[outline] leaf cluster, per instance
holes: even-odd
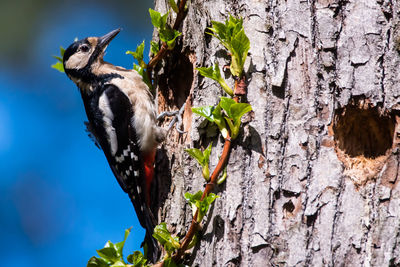
[[[162,222],[154,228],[153,236],[164,248],[164,249],[167,253],[163,260],[163,262],[162,266],[167,267],[187,267],[184,265],[180,264],[176,264],[172,259],[172,254],[176,252],[176,250],[180,248],[180,241],[178,237],[176,236],[172,236],[167,227],[166,223]]]
[[[208,67],[203,67],[197,68],[197,69],[202,76],[213,79],[213,80],[217,81],[224,90],[225,92],[231,96],[233,96],[233,90],[229,87],[225,81],[225,80],[221,75],[218,63],[215,63],[214,65],[207,68]]]
[[[185,150],[190,156],[197,160],[197,161],[202,167],[203,168],[202,171],[203,176],[206,181],[209,181],[210,177],[209,168],[209,159],[211,152],[212,146],[212,142],[204,151],[200,151],[202,150],[196,148],[186,149]]]
[[[170,232],[168,231],[167,226],[165,222],[163,222],[155,227],[153,235],[154,238],[160,242],[160,243],[164,248],[167,253],[167,254],[166,258],[170,258],[170,257],[176,250],[180,248],[179,238],[176,236],[172,236]]]
[[[212,21],[212,27],[208,28],[211,32],[210,34],[215,37],[228,49],[231,54],[232,58],[230,68],[232,75],[239,77],[241,77],[243,73],[244,62],[245,62],[248,52],[250,48],[250,43],[249,39],[245,33],[243,26],[243,18],[236,18],[230,15],[228,19],[223,23],[216,21]]]
[[[192,207],[193,215],[194,215],[198,209],[198,211],[197,222],[201,222],[203,218],[206,214],[209,209],[210,205],[214,202],[216,198],[219,198],[219,196],[212,193],[208,194],[202,201],[201,199],[203,192],[199,190],[196,194],[185,193],[185,198],[191,206]]]
[[[171,28],[167,23],[167,19],[169,14],[169,10],[166,14],[162,15],[161,14],[161,13],[150,8],[149,11],[152,23],[154,27],[158,30],[160,39],[163,42],[167,44],[168,49],[172,50],[174,47],[176,42],[176,38],[180,36],[181,34],[180,32],[176,30]],[[176,6],[176,4],[173,0],[172,2],[174,2]],[[173,9],[175,10],[174,6]],[[177,5],[176,8],[177,10]]]
[[[65,51],[65,50],[61,45],[60,47],[60,56],[55,56],[54,54],[53,58],[57,59],[57,62],[55,64],[51,65],[51,68],[53,68],[57,70],[62,73],[64,73],[65,72],[63,64],[63,58]]]
[[[94,256],[90,258],[87,264],[87,267],[126,267],[130,266],[139,267],[145,267],[149,266],[145,263],[148,262],[140,251],[135,251],[126,258],[129,263],[126,263],[123,257],[123,249],[126,240],[130,233],[131,229],[132,228],[125,230],[124,240],[115,244],[109,241],[105,244],[104,248],[97,250],[99,257]]]
[[[126,51],[126,54],[129,54],[133,56],[136,60],[138,64],[134,63],[133,64],[133,69],[137,71],[142,77],[143,81],[147,84],[149,88],[152,88],[152,85],[150,81],[146,71],[147,65],[144,61],[144,55],[143,57],[144,52],[145,42],[144,40],[140,45],[138,45],[135,51]]]
[[[220,101],[217,106],[213,106],[193,107],[192,109],[193,113],[195,113],[205,118],[211,122],[216,123],[222,134],[225,139],[227,136],[228,130],[226,125],[227,123],[231,132],[231,138],[234,139],[237,137],[240,129],[241,121],[241,117],[248,112],[252,110],[251,104],[245,103],[236,103],[233,99],[225,97],[221,97]]]

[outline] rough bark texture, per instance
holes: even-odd
[[[187,102],[184,120],[185,134],[172,133],[158,153],[157,172],[161,194],[158,217],[160,221],[165,221],[174,233],[181,235],[185,233],[192,217],[191,211],[183,197],[185,192],[196,192],[204,188],[205,183],[198,165],[182,149],[189,147],[205,148],[212,141],[214,147],[211,157],[211,171],[215,165],[221,152],[222,141],[206,130],[204,120],[191,114],[190,106],[215,105],[223,91],[212,80],[200,77],[194,68],[209,65],[216,61],[222,66],[228,63],[229,56],[215,38],[205,34],[205,28],[211,26],[211,20],[224,21],[230,13],[243,17],[245,30],[251,41],[251,49],[246,65],[248,84],[247,102],[252,105],[254,112],[243,119],[243,131],[233,145],[228,167],[228,180],[216,191],[220,197],[205,218],[201,241],[186,262],[192,266],[377,266],[400,265],[400,186],[398,181],[399,153],[398,147],[400,98],[399,86],[400,64],[400,3],[391,0],[251,1],[206,1],[192,0],[182,28],[183,38],[158,71],[159,110],[174,109]],[[156,9],[165,12],[167,2],[156,0]],[[232,78],[227,76],[229,83],[233,84]]]

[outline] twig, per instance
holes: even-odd
[[[235,86],[234,95],[237,96],[241,96],[246,95],[247,86],[245,80],[245,76],[243,75],[242,77],[236,80],[235,81]]]
[[[225,140],[224,147],[220,158],[216,167],[213,172],[211,176],[210,181],[206,186],[202,195],[201,201],[212,191],[217,183],[218,178],[221,172],[224,168],[228,160],[231,147],[231,141],[229,133]],[[192,222],[187,233],[182,242],[181,246],[176,253],[172,258],[174,262],[178,262],[187,248],[190,242],[197,231],[199,227],[199,221],[197,223],[198,209],[193,217]]]
[[[213,172],[211,176],[210,181],[206,186],[202,195],[201,201],[213,190],[217,183],[218,178],[220,174],[223,170],[228,160],[231,148],[231,140],[229,132],[225,139],[224,146],[221,157],[220,157],[216,167]],[[174,262],[179,262],[184,253],[189,245],[193,237],[199,229],[199,223],[197,220],[199,210],[197,210],[192,220],[191,224],[187,233],[183,239],[180,247],[172,258]],[[239,98],[240,97],[236,96],[233,98],[235,102],[239,102]],[[237,89],[237,83],[235,83],[235,92]]]
[[[173,28],[173,29],[178,30],[179,27],[185,17],[186,13],[186,11],[185,9],[187,0],[181,0],[179,6],[179,11],[176,18]]]
[[[225,140],[223,150],[216,167],[213,172],[211,176],[210,181],[206,186],[202,195],[201,201],[213,190],[217,183],[218,178],[220,174],[223,170],[227,163],[231,149],[231,140],[229,131]],[[172,256],[173,261],[177,263],[179,262],[194,236],[199,229],[200,224],[197,220],[199,210],[197,210],[194,215],[191,224],[187,233],[183,239],[180,247],[177,251],[175,255]],[[237,80],[240,82],[235,82],[234,89],[235,95],[233,98],[234,101],[238,103],[241,95],[245,95],[242,93],[247,91],[247,85],[245,82],[245,78],[244,76]]]
[[[149,80],[151,81],[152,71],[156,64],[163,59],[169,50],[168,49],[168,45],[164,42],[163,41],[161,47],[158,52],[149,62],[146,69]],[[178,30],[184,18],[185,18],[186,12],[185,8],[187,0],[181,0],[179,4],[179,10],[174,24],[173,27],[174,30]]]

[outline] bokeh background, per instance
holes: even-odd
[[[0,0],[0,266],[85,266],[90,257],[96,255],[96,249],[102,248],[107,240],[118,242],[123,239],[124,229],[134,226],[124,250],[125,256],[139,248],[145,232],[140,226],[128,197],[120,188],[109,168],[103,153],[91,141],[84,130],[83,122],[86,118],[78,89],[65,75],[49,67],[57,61],[51,55],[59,55],[59,46],[68,47],[76,37],[99,36],[121,26],[123,30],[110,44],[105,60],[127,68],[132,68],[133,58],[125,54],[125,50],[134,50],[139,43],[146,39],[145,55],[153,32],[147,9],[153,6],[153,2],[146,0],[83,1],[17,0]]]

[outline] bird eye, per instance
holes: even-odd
[[[89,46],[85,44],[81,46],[80,49],[82,52],[88,52],[89,50]]]

